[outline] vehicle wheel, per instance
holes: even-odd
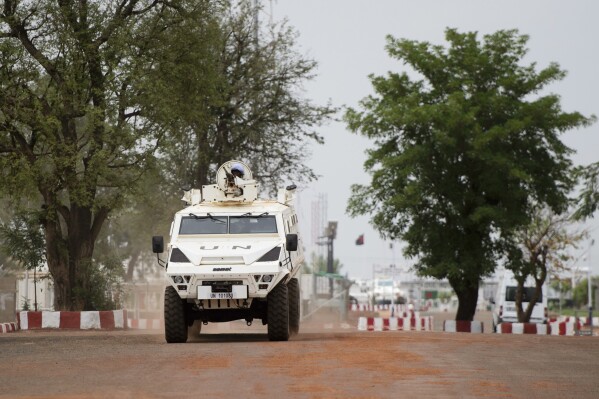
[[[288,290],[289,306],[289,326],[290,334],[294,335],[298,334],[299,330],[300,322],[300,292],[299,283],[297,278],[292,278],[287,285]]]
[[[288,293],[288,289],[287,285],[281,282],[268,294],[267,301],[267,312],[268,336],[270,341],[287,341],[289,338],[289,314]]]
[[[187,341],[188,329],[185,317],[185,304],[176,291],[171,285],[165,288],[164,307],[164,316],[165,338],[168,343],[183,343]]]

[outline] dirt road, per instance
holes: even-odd
[[[288,342],[269,342],[261,325],[250,328],[237,324],[232,326],[209,328],[186,344],[166,344],[161,334],[136,331],[96,332],[22,332],[0,335],[0,397],[92,398],[157,398],[180,397],[231,398],[391,398],[406,397],[469,398],[595,398],[599,397],[599,339],[586,337],[481,335],[434,332],[394,332],[320,331],[308,328]]]

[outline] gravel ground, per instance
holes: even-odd
[[[197,396],[213,398],[251,397],[320,398],[391,398],[404,397],[463,398],[599,398],[599,339],[593,337],[527,336],[430,332],[357,332],[354,325],[350,330],[323,330],[320,319],[303,325],[300,334],[288,342],[268,342],[265,326],[236,323],[206,326],[200,335],[193,334],[188,344],[166,344],[162,333],[137,331],[94,332],[86,331],[36,331],[0,334],[0,397],[91,398],[157,398]]]

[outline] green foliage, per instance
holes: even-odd
[[[453,295],[453,293],[448,291],[440,291],[438,294],[438,298],[441,302],[442,303],[448,303]]]
[[[30,302],[28,298],[22,297],[23,303],[21,310],[22,311],[29,311],[31,310],[31,306],[29,302]]]
[[[565,294],[571,291],[572,289],[572,284],[571,279],[561,279],[557,278],[551,280],[550,285],[551,288],[559,293]]]
[[[155,226],[164,219],[147,217],[156,214],[161,200],[178,195],[179,184],[192,183],[197,187],[208,183],[217,166],[233,157],[251,163],[259,181],[269,190],[286,179],[310,182],[316,175],[304,165],[306,140],[322,143],[322,137],[313,129],[332,114],[333,108],[316,106],[301,97],[301,85],[312,77],[316,63],[299,55],[295,49],[295,33],[285,26],[271,27],[256,38],[252,7],[249,2],[194,0],[93,0],[78,2],[4,0],[0,12],[0,194],[15,200],[31,199],[32,208],[39,212],[39,222],[45,233],[48,265],[56,286],[56,309],[73,309],[83,305],[82,292],[89,292],[87,273],[95,273],[93,266],[95,245],[110,238],[122,240],[124,259],[128,259],[129,270],[138,262]],[[100,233],[110,215],[118,216],[120,223],[110,223],[111,231]],[[171,210],[172,202],[164,200],[162,209]],[[115,230],[127,226],[126,231]]]
[[[10,222],[6,223],[0,223],[0,250],[8,256],[20,264],[24,269],[29,270],[42,267],[45,261],[45,242],[42,229],[39,224],[38,215],[34,213],[21,212],[16,214]]]
[[[589,235],[586,230],[578,231],[573,226],[574,221],[568,214],[558,215],[549,210],[538,207],[533,207],[529,224],[521,227],[514,231],[506,245],[508,249],[506,263],[506,268],[510,269],[517,275],[538,277],[541,273],[550,274],[557,274],[568,269],[573,257],[569,251],[578,249],[578,243]]]
[[[549,210],[537,207],[533,209],[531,223],[516,230],[510,237],[505,239],[506,251],[505,267],[513,272],[519,288],[516,292],[516,308],[520,322],[528,322],[538,295],[542,292],[542,287],[550,274],[557,275],[561,272],[569,269],[569,264],[573,258],[570,251],[578,248],[577,244],[588,235],[586,231],[578,232],[573,230],[571,218],[567,215],[557,216]],[[536,290],[530,301],[527,309],[522,309],[522,302],[523,288],[528,277],[534,278]]]
[[[74,292],[75,300],[83,302],[83,310],[113,310],[122,308],[125,293],[125,289],[123,285],[124,279],[123,259],[117,256],[104,258],[102,262],[93,261],[83,264],[84,271],[80,273],[81,279],[75,287]]]
[[[142,176],[155,165],[154,152],[165,136],[166,128],[153,120],[152,94],[163,82],[159,80],[147,81],[142,78],[153,68],[154,57],[166,48],[157,38],[164,36],[188,18],[197,18],[193,21],[201,26],[211,14],[212,6],[206,1],[177,0],[166,2],[143,0],[67,2],[24,2],[5,0],[0,11],[0,148],[0,193],[16,200],[31,198],[36,210],[42,204],[38,222],[44,228],[49,269],[54,278],[57,309],[75,309],[83,303],[80,292],[90,289],[83,285],[94,271],[85,265],[92,261],[95,244],[103,225],[111,211],[122,208],[135,193]]]
[[[318,255],[312,251],[310,262],[306,262],[304,266],[304,273],[327,273],[327,258],[322,255]],[[333,274],[339,274],[343,266],[338,259],[334,259],[333,264]]]
[[[572,297],[575,305],[578,308],[584,308],[588,306],[588,277],[580,281],[574,288]],[[598,286],[598,282],[596,278],[591,277],[591,287],[594,293]],[[595,297],[593,293],[591,300],[593,305],[593,309],[596,310]]]
[[[151,253],[151,235],[158,235],[168,236],[173,213],[180,209],[182,203],[179,198],[183,195],[164,188],[166,185],[157,171],[151,171],[143,177],[140,185],[134,196],[127,201],[122,209],[113,212],[112,216],[105,224],[96,244],[94,259],[101,262],[107,256],[113,256],[117,255],[123,259],[126,271],[125,276],[125,281],[132,281],[135,277],[143,281],[155,276],[163,270],[157,266],[155,254]],[[143,276],[139,273],[143,265]]]
[[[180,207],[181,187],[187,183],[195,187],[213,183],[213,177],[219,165],[230,159],[240,159],[249,162],[262,189],[270,194],[287,179],[298,183],[310,181],[316,176],[303,162],[308,155],[305,144],[309,141],[320,143],[322,138],[315,130],[317,125],[326,121],[334,110],[328,106],[318,106],[301,97],[301,86],[312,78],[317,63],[298,53],[293,30],[283,24],[263,27],[256,41],[253,10],[246,1],[235,5],[225,2],[212,7],[209,13],[200,9],[190,12],[186,19],[167,32],[161,32],[155,39],[164,45],[146,57],[152,58],[151,68],[147,69],[137,83],[141,90],[147,118],[168,132],[158,149],[157,170],[143,177],[138,194],[110,222],[105,236],[120,240],[122,252],[127,262],[127,280],[132,278],[134,268],[146,260],[153,263],[153,254],[149,253],[149,234],[139,234],[140,231],[166,235],[172,213]]]
[[[580,220],[592,217],[599,205],[599,161],[585,167],[579,167],[576,172],[577,176],[581,181],[583,185],[576,202],[578,206],[574,215],[575,219]]]
[[[302,85],[313,77],[317,63],[297,53],[296,33],[284,24],[268,26],[260,30],[260,36],[257,40],[253,6],[248,1],[233,5],[229,4],[207,26],[193,27],[182,26],[172,34],[162,38],[168,51],[162,52],[147,77],[148,82],[160,79],[163,83],[151,97],[163,98],[159,112],[154,115],[161,124],[170,128],[171,136],[161,149],[162,166],[171,182],[177,185],[188,183],[195,187],[211,183],[217,167],[229,159],[239,159],[249,163],[262,187],[273,193],[286,179],[301,183],[315,179],[315,174],[304,162],[308,155],[306,142],[322,143],[323,137],[315,131],[316,127],[327,120],[335,110],[329,106],[317,106],[301,96]]]
[[[535,64],[524,66],[520,64],[527,52],[526,45],[528,37],[512,30],[486,35],[479,41],[476,33],[460,33],[453,29],[446,29],[447,48],[404,39],[387,38],[387,51],[391,56],[408,65],[415,73],[389,73],[386,77],[370,76],[376,94],[361,101],[362,111],[349,108],[344,116],[350,129],[372,139],[376,145],[369,150],[365,168],[372,176],[371,185],[353,185],[347,212],[354,216],[371,213],[373,225],[387,238],[404,240],[407,244],[404,255],[416,259],[415,267],[422,275],[448,279],[460,300],[457,319],[472,319],[475,309],[479,279],[492,272],[503,251],[503,238],[514,230],[529,223],[533,203],[545,204],[558,215],[567,208],[567,195],[573,184],[571,150],[561,142],[558,135],[570,129],[590,124],[595,117],[587,118],[576,112],[562,112],[557,94],[538,94],[551,83],[562,79],[566,74],[555,63],[537,72]]]

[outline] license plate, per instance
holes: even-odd
[[[210,293],[210,299],[233,299],[233,293],[231,292],[229,293]]]
[[[233,285],[231,288],[231,292],[212,292],[212,286],[198,286],[198,299],[244,299],[248,298],[248,285]]]

